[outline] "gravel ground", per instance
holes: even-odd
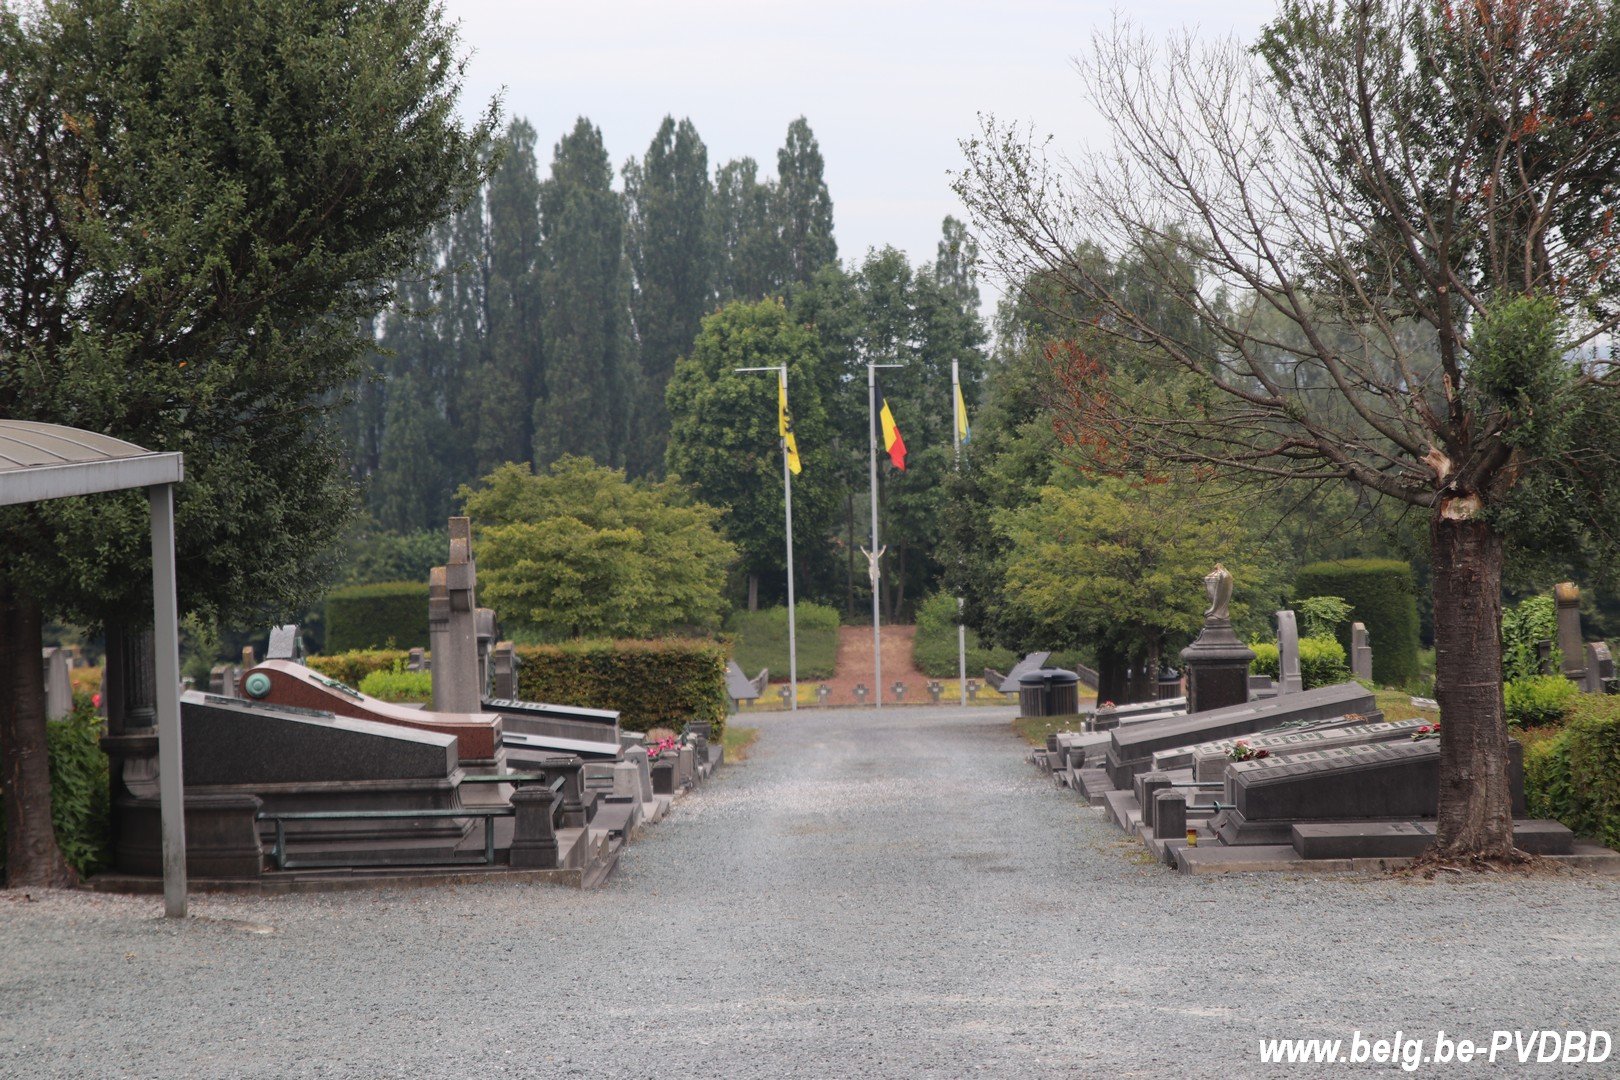
[[[1422,881],[1264,876],[1187,879],[1145,862],[1097,813],[1035,775],[1000,709],[889,708],[749,717],[765,729],[748,762],[726,768],[626,852],[612,881],[595,893],[495,883],[440,890],[386,890],[273,898],[198,896],[183,924],[160,919],[157,898],[0,892],[0,1075],[38,1077],[658,1077],[1265,1076],[1258,1038],[1449,1035],[1488,1041],[1492,1029],[1601,1028],[1620,1036],[1620,882],[1596,877]],[[1274,1075],[1342,1071],[1295,1065]]]

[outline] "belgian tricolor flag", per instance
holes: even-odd
[[[906,467],[905,461],[906,447],[890,407],[879,385],[878,398],[880,404],[879,415],[884,447],[895,467],[903,472]]]

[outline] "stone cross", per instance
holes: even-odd
[[[1278,629],[1279,671],[1278,694],[1301,693],[1303,688],[1299,651],[1299,639],[1295,612],[1291,610],[1281,610],[1276,613]]]
[[[1366,626],[1360,622],[1353,622],[1351,629],[1351,653],[1350,657],[1352,676],[1357,679],[1372,681],[1372,651]]]
[[[433,668],[433,711],[472,713],[480,711],[482,685],[480,681],[475,602],[476,568],[471,551],[470,520],[466,517],[451,517],[449,521],[449,558],[445,566],[433,568],[430,575],[429,612],[430,647],[435,661]]]

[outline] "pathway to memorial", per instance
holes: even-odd
[[[1614,976],[1620,969],[1620,882],[1595,878],[1409,881],[1265,876],[1189,880],[1149,864],[1093,811],[1039,779],[1007,727],[1010,710],[927,708],[810,711],[749,717],[765,729],[749,761],[725,769],[628,850],[609,885],[594,893],[506,884],[266,898],[198,897],[186,924],[162,921],[155,898],[0,893],[0,1074],[36,1077],[934,1077],[1303,1075],[1315,1068],[1261,1066],[1257,1040],[1270,1037],[1464,1037],[1488,1042],[1494,1029],[1620,1027]]]
[[[829,701],[831,705],[859,704],[853,688],[858,684],[866,685],[870,694],[876,684],[871,627],[840,626],[834,678],[825,680],[830,689]],[[884,695],[885,707],[893,703],[892,685],[897,681],[905,682],[910,699],[926,698],[928,677],[913,666],[913,649],[916,627],[912,625],[885,625],[880,628],[882,648]]]

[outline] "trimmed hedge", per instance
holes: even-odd
[[[310,656],[305,659],[305,666],[356,689],[370,673],[381,671],[392,671],[396,665],[402,666],[409,658],[408,650],[358,650],[340,653]]]
[[[773,680],[787,680],[789,673],[787,614],[785,605],[752,612],[738,611],[726,621],[726,631],[733,639],[733,657],[750,678],[762,668],[768,668]],[[836,608],[803,601],[795,606],[799,681],[832,678],[835,668],[840,621]]]
[[[1353,606],[1351,620],[1361,622],[1367,627],[1373,654],[1373,680],[1380,686],[1402,686],[1419,677],[1419,625],[1412,567],[1406,562],[1388,559],[1351,559],[1309,564],[1297,572],[1293,591],[1296,596],[1339,596]],[[1349,648],[1350,624],[1345,622],[1336,631],[1341,646]]]
[[[325,653],[338,653],[362,649],[426,647],[428,640],[428,584],[416,582],[392,582],[337,588],[327,595],[325,607]]]
[[[1304,637],[1299,640],[1300,664],[1303,688],[1307,690],[1347,682],[1351,678],[1344,647],[1332,637]],[[1250,665],[1250,674],[1270,676],[1274,681],[1280,679],[1279,645],[1268,642],[1251,642],[1249,646],[1257,655]]]
[[[1580,836],[1593,838],[1612,848],[1620,849],[1620,698],[1612,696],[1580,695],[1570,707],[1568,725],[1555,733],[1544,729],[1517,734],[1523,744],[1527,807],[1532,817],[1552,817]]]
[[[929,597],[918,607],[916,617],[917,628],[913,644],[913,662],[917,669],[934,679],[958,677],[957,607],[955,598],[945,594],[936,594]],[[966,670],[969,678],[978,679],[986,667],[1005,672],[1017,663],[1018,657],[1009,650],[981,646],[976,631],[969,629],[966,638]]]
[[[665,639],[648,641],[583,640],[558,644],[519,646],[518,691],[521,699],[621,711],[621,729],[640,733],[659,726],[678,729],[689,720],[707,721],[714,725],[714,739],[720,739],[728,711],[725,678],[727,651],[719,642],[697,639]]]

